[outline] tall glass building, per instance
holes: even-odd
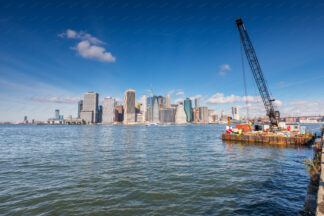
[[[184,109],[186,114],[186,118],[187,122],[192,122],[192,103],[191,99],[188,98],[184,100]]]
[[[55,119],[59,119],[60,117],[60,113],[59,109],[56,109],[55,112]]]
[[[152,113],[152,122],[159,122],[159,103],[158,98],[157,96],[153,96],[152,99],[151,103]]]

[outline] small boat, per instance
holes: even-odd
[[[146,124],[146,126],[157,126],[159,124],[155,123],[148,123],[150,124]]]

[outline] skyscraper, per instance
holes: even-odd
[[[142,97],[142,103],[141,110],[140,110],[143,116],[143,120],[144,122],[146,121],[147,111],[147,97],[148,96],[144,95]]]
[[[199,98],[195,98],[195,108],[199,108],[199,107],[200,103],[199,105],[200,99]]]
[[[103,107],[104,106],[100,105],[98,107],[97,121],[98,123],[102,122],[102,113]]]
[[[239,118],[239,107],[237,106],[233,106],[232,109],[232,119],[239,120],[240,116]]]
[[[166,104],[166,108],[171,108],[171,104],[170,93],[168,93],[167,98]]]
[[[160,108],[164,108],[165,106],[166,100],[164,96],[158,96],[158,103]]]
[[[160,108],[160,113],[159,117],[160,119],[160,123],[166,124],[170,124],[175,123],[175,117],[176,109],[174,108],[162,108],[161,110]]]
[[[78,113],[77,118],[81,119],[80,118],[80,114],[82,110],[83,100],[79,100],[81,101],[78,101]]]
[[[135,123],[135,90],[128,89],[130,90],[125,91],[124,96],[124,123],[126,124],[130,124]]]
[[[192,102],[190,98],[188,98],[184,100],[184,109],[186,114],[186,118],[187,122],[191,122],[192,120]]]
[[[55,111],[55,119],[59,119],[60,117],[60,111],[61,110],[57,109]]]
[[[159,109],[160,111],[159,101],[157,96],[153,96],[152,99],[151,103],[152,115],[152,122],[156,122],[155,123],[159,122]]]
[[[199,119],[201,123],[208,123],[208,107],[199,107]]]
[[[180,104],[177,107],[175,117],[175,123],[178,124],[186,124],[186,115],[184,110],[184,106]]]
[[[116,105],[115,108],[115,121],[118,122],[122,122],[123,120],[123,116],[124,112],[123,107],[122,105]]]
[[[115,99],[111,97],[105,97],[102,104],[102,123],[105,124],[112,124],[114,122],[115,114]]]
[[[89,92],[84,94],[84,97],[82,106],[82,110],[80,114],[80,118],[82,119],[87,123],[97,123],[98,121],[98,100],[99,96],[98,93],[93,92]]]

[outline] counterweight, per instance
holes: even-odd
[[[247,58],[253,75],[255,80],[262,99],[268,116],[270,120],[271,125],[271,129],[277,128],[278,127],[279,119],[280,116],[279,111],[275,111],[275,109],[273,103],[274,99],[271,99],[269,91],[265,80],[258,60],[255,51],[251,42],[248,35],[244,25],[242,19],[236,19],[236,23],[240,34],[240,36],[245,52]]]

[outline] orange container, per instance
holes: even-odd
[[[250,131],[251,131],[251,129],[250,125],[246,124],[242,125],[236,125],[237,130],[238,129],[242,129],[243,132]]]

